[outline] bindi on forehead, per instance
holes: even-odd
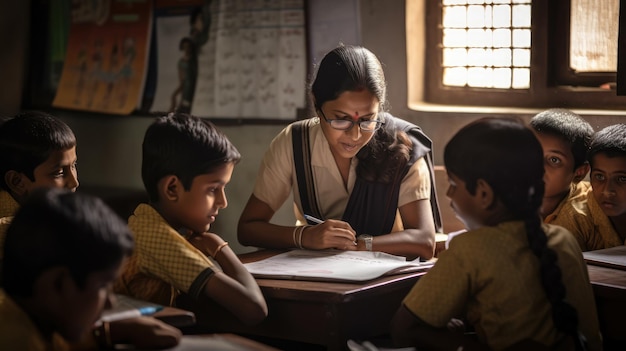
[[[359,119],[360,116],[359,115],[358,111],[354,113],[355,114],[351,116],[354,121],[355,119],[355,121]]]

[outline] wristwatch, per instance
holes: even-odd
[[[373,235],[363,234],[357,237],[358,240],[363,240],[365,244],[365,247],[367,251],[372,251]]]

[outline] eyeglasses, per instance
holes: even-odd
[[[360,130],[366,132],[371,132],[375,131],[385,124],[385,122],[380,120],[372,119],[374,120],[365,120],[355,121],[348,119],[330,119],[326,118],[324,112],[320,109],[321,114],[326,122],[330,124],[333,129],[345,131],[351,130],[355,123],[358,123]]]

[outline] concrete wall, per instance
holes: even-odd
[[[435,163],[441,163],[443,147],[457,129],[476,118],[492,113],[517,115],[527,119],[538,111],[528,110],[476,108],[471,109],[415,103],[409,106],[407,86],[409,82],[406,65],[405,0],[370,1],[366,0],[314,0],[309,2],[312,7],[310,24],[312,29],[310,47],[311,61],[318,62],[321,54],[331,49],[339,42],[364,45],[377,54],[385,66],[389,97],[392,113],[421,126],[434,142]],[[111,186],[136,189],[142,189],[140,175],[141,153],[141,143],[145,130],[151,121],[149,117],[133,116],[104,116],[71,112],[57,113],[72,127],[78,138],[79,173],[81,184],[87,186]],[[217,221],[212,229],[223,236],[238,253],[253,249],[239,246],[236,239],[236,225],[240,214],[251,192],[257,169],[262,155],[274,136],[284,127],[285,123],[273,125],[258,125],[250,124],[220,127],[244,155],[241,163],[236,167],[231,183],[227,188],[229,207],[221,212]],[[22,90],[19,76],[23,70],[27,27],[28,2],[15,1],[0,3],[1,42],[4,50],[0,51],[0,76],[4,81],[0,102],[0,111],[5,115],[16,113],[20,105],[17,91]],[[623,115],[610,113],[606,111],[577,111],[598,129],[609,124],[625,121]],[[276,223],[290,224],[294,221],[290,201],[273,218]],[[411,35],[423,36],[423,17],[411,19],[412,30]],[[423,5],[424,1],[408,0],[411,6]],[[419,56],[422,46],[412,53]],[[419,74],[420,70],[412,72],[412,77]]]

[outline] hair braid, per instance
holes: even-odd
[[[538,257],[540,264],[540,272],[542,285],[552,306],[552,315],[555,326],[558,330],[573,337],[578,351],[583,349],[579,338],[578,329],[578,315],[576,309],[571,305],[565,301],[566,291],[565,287],[563,283],[561,270],[557,263],[558,258],[555,252],[548,247],[548,242],[547,237],[541,226],[541,221],[537,211],[542,202],[543,192],[533,190],[543,188],[543,184],[535,184],[529,194],[529,200],[527,204],[526,215],[524,220],[529,246],[533,253]]]
[[[574,338],[577,350],[584,349],[584,343],[578,332],[578,317],[576,309],[565,301],[566,291],[556,252],[548,246],[548,238],[543,229],[539,212],[542,202],[545,188],[543,180],[545,172],[541,145],[533,133],[519,120],[493,117],[480,119],[467,125],[448,142],[444,151],[444,162],[449,173],[454,174],[464,180],[467,189],[471,194],[475,194],[478,179],[483,179],[490,185],[497,198],[508,211],[512,219],[524,221],[529,248],[539,260],[541,284],[550,303],[554,326],[559,331]]]

